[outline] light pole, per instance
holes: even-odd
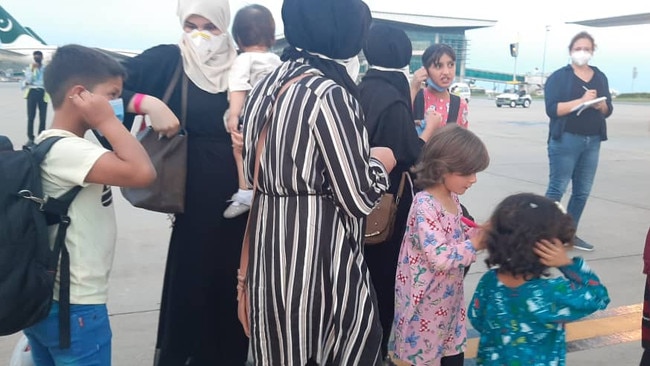
[[[510,53],[514,60],[513,82],[513,83],[516,82],[516,73],[517,59],[519,51],[518,46],[519,48],[519,42],[515,42],[510,44]]]
[[[548,33],[550,29],[550,25],[546,25],[545,28],[545,36],[543,54],[543,59],[541,73],[541,78],[542,88],[545,84],[545,61],[546,55],[547,43]]]

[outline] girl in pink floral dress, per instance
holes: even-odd
[[[454,124],[438,129],[424,147],[420,159],[413,170],[417,177],[414,183],[423,190],[415,196],[409,213],[406,230],[401,246],[396,277],[395,315],[393,326],[394,343],[393,348],[396,358],[414,365],[450,366],[463,365],[466,344],[465,307],[463,284],[464,269],[476,260],[476,251],[482,249],[481,230],[472,228],[461,222],[462,214],[458,196],[465,193],[476,181],[476,173],[485,170],[490,162],[486,147],[478,137],[470,131]]]

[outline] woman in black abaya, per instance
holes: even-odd
[[[398,163],[390,174],[391,186],[389,192],[396,195],[403,171],[407,172],[416,161],[424,144],[440,124],[441,118],[438,113],[430,113],[426,116],[427,124],[421,136],[417,135],[412,114],[409,84],[406,76],[412,52],[411,42],[405,32],[397,28],[386,25],[373,25],[370,29],[367,41],[363,50],[370,67],[359,86],[360,92],[360,102],[366,117],[366,122],[371,146],[381,146],[390,147]],[[374,287],[376,291],[380,318],[383,330],[382,355],[387,357],[387,345],[391,331],[394,314],[394,298],[396,267],[401,244],[412,199],[412,191],[407,180],[398,208],[392,236],[383,243],[365,246],[364,253]]]

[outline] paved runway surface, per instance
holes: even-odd
[[[606,284],[612,300],[609,309],[569,325],[567,365],[637,365],[642,352],[640,346],[640,304],[643,298],[644,277],[641,272],[643,244],[650,220],[650,104],[627,103],[614,100],[614,114],[608,120],[609,141],[602,143],[599,168],[594,186],[581,221],[579,235],[596,246],[596,250],[590,253],[575,251],[574,255],[583,256]],[[114,190],[119,232],[113,272],[111,276],[109,308],[113,333],[113,364],[117,366],[136,366],[152,364],[162,279],[170,230],[166,215],[135,209],[121,198],[118,188]],[[470,102],[470,128],[482,138],[491,154],[491,164],[485,172],[479,174],[478,181],[462,199],[479,222],[487,219],[494,206],[508,194],[527,191],[541,194],[545,192],[548,176],[546,145],[548,126],[542,100],[536,99],[530,108],[496,108],[494,101],[478,97]],[[0,83],[0,134],[8,135],[17,146],[26,142],[26,107],[17,83]],[[468,301],[479,278],[487,270],[481,257],[466,278],[466,296]],[[0,366],[7,365],[17,336],[0,337]],[[469,341],[468,357],[475,355],[476,338]],[[47,124],[53,115],[50,106]],[[465,365],[474,364],[469,359]]]

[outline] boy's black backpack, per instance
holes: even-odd
[[[13,150],[13,146],[7,137],[0,135],[0,336],[12,334],[31,326],[47,317],[51,306],[58,261],[61,256],[60,291],[59,295],[60,311],[59,327],[61,348],[69,348],[70,340],[69,294],[70,288],[69,255],[65,246],[65,235],[71,219],[67,216],[68,207],[81,188],[77,186],[58,198],[45,197],[42,188],[40,164],[54,143],[63,137],[51,137],[38,144],[22,150]],[[54,247],[50,249],[48,225],[59,224]]]

